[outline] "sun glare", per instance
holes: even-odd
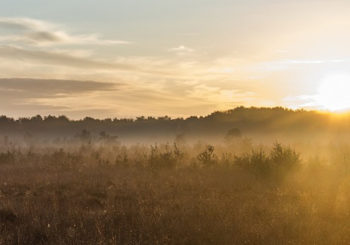
[[[350,109],[350,75],[339,74],[337,75],[332,75],[325,78],[321,84],[318,90],[318,94],[316,96],[316,100],[319,105],[324,109],[329,110],[335,112],[342,112]]]

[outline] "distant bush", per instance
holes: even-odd
[[[180,160],[182,160],[183,156],[183,154],[179,149],[175,143],[171,148],[168,144],[161,149],[160,147],[156,146],[151,146],[151,148],[148,160],[148,166],[154,169],[171,168],[175,168]]]
[[[239,166],[252,172],[256,175],[261,177],[262,176],[266,177],[267,176],[271,173],[272,168],[270,160],[268,156],[262,149],[256,151],[254,150],[250,153],[246,153],[240,156],[235,156],[235,161],[234,159],[235,164]]]
[[[240,129],[236,128],[233,128],[231,129],[226,133],[225,138],[226,141],[230,141],[237,138],[241,138],[242,137],[242,133]]]
[[[300,162],[300,158],[299,154],[289,147],[283,147],[280,143],[276,143],[270,153],[270,159],[272,163],[274,168],[278,170],[283,172],[292,170],[297,167],[297,166]]]
[[[284,178],[287,174],[298,166],[300,162],[300,158],[298,153],[297,153],[289,147],[284,147],[280,144],[276,143],[272,149],[268,154],[261,149],[257,151],[253,151],[250,153],[246,153],[241,156],[235,156],[235,164],[241,167],[250,171],[258,177],[279,179]]]

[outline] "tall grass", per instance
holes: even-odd
[[[350,243],[350,185],[348,181],[350,175],[346,168],[348,160],[339,153],[328,161],[319,158],[307,159],[288,146],[278,144],[254,147],[246,152],[232,150],[230,144],[225,150],[219,146],[200,144],[195,146],[172,144],[149,146],[136,145],[127,147],[117,144],[94,145],[86,141],[83,145],[58,149],[37,147],[25,148],[7,148],[0,155],[0,244],[345,244]]]

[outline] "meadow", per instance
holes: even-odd
[[[49,145],[32,143],[24,145],[7,137],[2,140],[0,154],[0,244],[346,244],[350,243],[350,160],[346,141],[324,144],[318,142],[293,145],[285,142],[261,143],[234,133],[232,138],[223,139],[221,144],[208,144],[204,142],[186,143],[181,137],[170,143],[126,145],[116,141],[84,141]]]
[[[0,0],[0,245],[337,245],[350,244],[350,0],[51,0]]]

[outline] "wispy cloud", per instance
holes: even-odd
[[[280,62],[280,63],[285,64],[292,64],[290,65],[297,64],[295,65],[302,64],[300,65],[307,64],[319,64],[336,63],[340,63],[349,62],[350,60],[348,59],[317,59],[313,60],[299,59],[301,60],[296,59],[294,60],[285,60]]]
[[[309,109],[324,109],[322,105],[319,105],[321,104],[317,102],[317,95],[308,95],[304,94],[306,95],[289,96],[285,97],[283,101],[285,102],[286,106],[287,106],[294,109],[304,108]]]
[[[137,71],[140,70],[139,68],[131,65],[120,63],[102,61],[98,61],[93,59],[88,59],[81,57],[76,56],[61,52],[53,52],[41,50],[31,50],[13,46],[0,46],[0,54],[1,58],[16,60],[24,60],[55,65],[72,67],[85,69],[94,68],[94,69],[125,70]]]
[[[0,72],[2,77],[29,77],[48,78],[44,80],[32,79],[0,79],[0,102],[5,113],[10,115],[15,112],[21,115],[23,111],[57,114],[66,114],[72,116],[82,115],[88,111],[95,112],[95,116],[103,116],[118,114],[118,116],[134,116],[142,114],[153,115],[187,116],[195,114],[205,114],[217,109],[227,109],[240,104],[250,105],[255,104],[257,95],[255,89],[242,87],[242,78],[237,83],[235,77],[239,67],[245,65],[235,60],[218,62],[214,59],[207,58],[199,51],[184,45],[176,46],[167,50],[162,56],[147,56],[115,55],[105,54],[106,50],[115,50],[111,47],[99,47],[95,45],[107,45],[125,43],[115,40],[106,40],[94,34],[81,35],[69,33],[65,27],[45,21],[25,18],[0,18]],[[101,82],[84,82],[84,80],[95,80]],[[68,80],[51,80],[56,78]]]
[[[0,30],[5,31],[7,34],[1,36],[0,41],[5,42],[23,42],[28,44],[37,45],[52,45],[56,44],[63,45],[110,45],[127,44],[130,42],[119,40],[111,40],[102,38],[97,34],[85,34],[81,35],[71,34],[64,30],[61,26],[45,21],[27,18],[0,18]]]
[[[22,64],[39,65],[58,67],[74,68],[84,70],[86,72],[91,69],[96,71],[107,71],[114,72],[121,71],[134,73],[134,75],[139,74],[144,74],[158,76],[173,76],[178,74],[164,66],[164,62],[156,62],[149,59],[138,59],[137,57],[133,59],[123,59],[121,58],[112,60],[110,59],[104,59],[94,56],[93,57],[87,56],[76,50],[71,51],[63,50],[34,49],[10,45],[0,45],[0,60],[7,61],[12,60]]]
[[[9,115],[13,115],[17,113],[22,116],[29,115],[33,115],[33,112],[44,114],[64,114],[72,110],[79,110],[80,107],[83,110],[87,110],[87,108],[93,108],[96,103],[102,98],[100,97],[95,101],[89,101],[94,95],[102,93],[114,93],[118,91],[122,88],[123,84],[104,82],[69,80],[41,79],[19,78],[12,78],[10,79],[0,78],[0,102],[3,107],[3,112],[7,112]],[[105,110],[105,107],[99,106],[100,107],[94,108],[97,114]],[[79,104],[79,101],[85,101],[84,107]],[[77,109],[74,105],[80,105]]]
[[[88,81],[68,80],[46,79],[15,78],[0,78],[0,92],[1,94],[5,92],[10,93],[17,93],[17,95],[21,95],[20,98],[31,97],[51,97],[67,95],[85,93],[97,91],[107,91],[116,90],[121,84],[102,82]]]
[[[190,54],[194,52],[195,52],[195,50],[191,48],[187,47],[183,45],[181,45],[179,46],[174,48],[170,48],[169,51],[170,52],[176,53],[178,55],[185,55]]]

